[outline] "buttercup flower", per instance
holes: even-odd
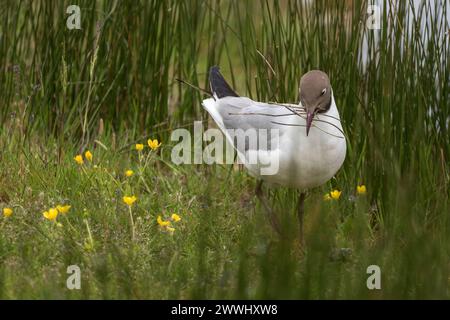
[[[125,173],[126,177],[130,177],[134,174],[133,170],[126,170]]]
[[[5,216],[6,218],[11,216],[13,214],[13,210],[10,208],[4,208],[3,211],[4,218]]]
[[[153,150],[157,150],[161,145],[161,144],[157,139],[151,140],[153,139],[149,139],[147,142],[149,147]]]
[[[135,196],[124,196],[123,198],[123,202],[129,206],[132,206],[137,199],[137,197]]]
[[[177,222],[181,220],[181,217],[175,213],[173,215],[172,213],[171,219],[175,222]]]
[[[334,190],[330,192],[330,195],[332,199],[337,200],[340,198],[342,192],[338,190]]]
[[[365,185],[358,185],[356,189],[358,195],[359,194],[361,195],[366,194],[367,190]]]
[[[170,221],[166,221],[162,220],[161,216],[158,216],[157,219],[157,223],[162,227],[166,227],[170,226],[171,222]]]
[[[84,163],[82,155],[78,155],[74,157],[74,160],[78,163],[76,164],[82,165]]]
[[[92,162],[93,159],[93,155],[92,154],[89,150],[85,152],[85,157],[88,161]]]
[[[62,206],[61,205],[57,205],[56,209],[57,209],[59,213],[64,214],[65,214],[69,211],[71,207],[70,205],[66,205]]]
[[[56,220],[56,219],[58,215],[58,210],[54,208],[52,208],[47,211],[43,212],[43,216],[47,219],[52,221]]]
[[[144,147],[144,145],[142,144],[136,144],[135,147],[137,151],[142,151]]]

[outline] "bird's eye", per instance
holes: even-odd
[[[326,92],[327,91],[325,87],[321,92],[321,96],[323,96]]]

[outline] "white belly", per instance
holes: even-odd
[[[244,163],[245,166],[252,175],[270,183],[302,189],[312,188],[323,184],[333,177],[343,164],[346,153],[346,144],[345,139],[338,138],[325,134],[321,131],[312,129],[308,137],[300,132],[306,130],[303,128],[292,128],[280,137],[280,144],[278,149],[269,152],[265,151],[258,151],[256,156],[264,160],[254,164]],[[278,162],[278,170],[271,174],[265,174],[262,170],[269,163],[273,164]],[[246,154],[248,160],[249,155]]]

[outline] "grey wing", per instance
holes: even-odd
[[[294,112],[300,113],[295,105],[288,105],[272,104],[256,102],[248,98],[240,97],[229,97],[217,100],[217,108],[225,128],[230,134],[229,139],[233,141],[234,146],[237,147],[237,140],[240,136],[245,138],[245,151],[258,147],[259,150],[273,149],[275,140],[279,141],[280,136],[284,134],[286,131],[300,126],[304,126],[304,119],[299,115]],[[256,144],[250,142],[251,137],[256,136]]]
[[[273,104],[256,102],[248,98],[240,97],[226,97],[228,98],[219,99],[217,102],[218,111],[221,116],[225,128],[230,129],[241,129],[245,130],[250,129],[279,129],[289,124],[296,125],[304,125],[305,123],[303,112],[295,105],[289,104]]]

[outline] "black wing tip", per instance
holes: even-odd
[[[219,72],[220,74],[220,67],[216,65],[215,65],[211,67],[210,70],[210,74],[213,72]]]
[[[221,74],[220,72],[220,68],[217,66],[212,66],[210,69],[209,76],[209,80],[211,88],[212,93],[215,98],[218,99],[230,96],[236,97],[240,97],[234,91],[228,84]]]

